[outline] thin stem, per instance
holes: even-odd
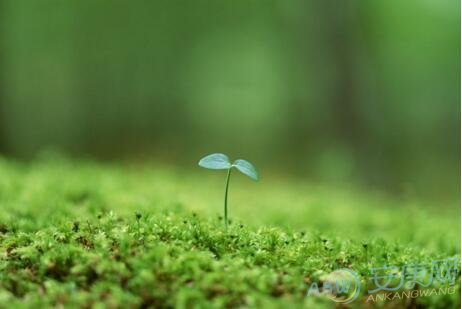
[[[227,205],[228,193],[229,183],[231,172],[232,169],[230,167],[228,170],[226,182],[225,192],[224,209],[225,230],[226,231],[227,231],[228,223],[228,212]]]

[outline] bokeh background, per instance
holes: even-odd
[[[264,177],[283,174],[336,185],[353,183],[398,195],[411,195],[446,202],[458,202],[460,195],[460,3],[456,0],[360,1],[315,0],[265,1],[236,0],[158,1],[48,0],[42,1],[0,0],[0,150],[3,155],[23,159],[34,159],[42,150],[52,148],[71,155],[96,158],[102,160],[149,160],[193,168],[201,156],[213,152],[226,152],[233,158],[243,157],[257,164]]]

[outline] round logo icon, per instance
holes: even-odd
[[[360,291],[360,279],[357,273],[350,269],[345,268],[343,269],[338,269],[327,275],[323,279],[323,294],[332,300],[338,303],[347,304],[352,302],[358,298]]]

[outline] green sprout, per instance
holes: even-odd
[[[224,154],[219,153],[215,153],[206,156],[199,161],[199,166],[209,169],[220,170],[224,169],[228,171],[226,181],[224,203],[224,214],[225,230],[227,230],[228,224],[228,212],[227,205],[229,182],[233,166],[235,168],[255,181],[258,181],[258,174],[254,166],[249,162],[245,160],[241,159],[236,160],[231,164],[229,158]]]

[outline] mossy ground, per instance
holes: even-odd
[[[102,164],[57,158],[25,163],[0,159],[0,307],[33,308],[59,306],[72,308],[99,307],[158,307],[197,308],[218,307],[291,308],[329,308],[335,306],[330,300],[306,297],[309,285],[322,275],[339,268],[350,268],[358,272],[365,284],[370,267],[416,263],[429,263],[434,259],[460,256],[460,223],[458,205],[423,205],[415,200],[394,200],[381,194],[348,188],[317,186],[313,184],[280,176],[263,178],[262,182],[255,184],[243,177],[233,177],[230,190],[230,230],[225,234],[221,217],[224,174],[202,170],[188,171],[151,164]],[[460,308],[460,272],[455,294],[367,305],[363,296],[352,307],[406,307]]]

